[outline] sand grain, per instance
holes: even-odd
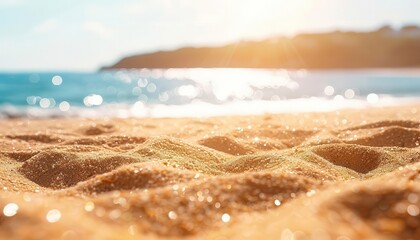
[[[41,120],[17,119],[3,120],[0,126],[0,239],[154,239],[158,238],[227,239],[420,239],[420,134],[419,111],[413,111],[417,106],[324,113],[309,113],[199,119],[51,119]]]

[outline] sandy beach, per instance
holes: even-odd
[[[182,239],[401,239],[420,239],[420,105],[393,108],[371,108],[363,110],[346,110],[324,113],[303,113],[205,118],[143,119],[139,118],[117,119],[17,119],[1,120],[0,129],[0,239]]]

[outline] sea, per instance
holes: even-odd
[[[0,72],[0,118],[15,118],[20,117],[39,118],[62,117],[85,117],[89,118],[108,117],[126,118],[131,117],[205,117],[227,115],[239,115],[294,112],[320,112],[344,109],[358,109],[371,107],[396,106],[415,103],[420,103],[420,69],[374,69],[352,70],[323,70],[253,69],[193,68],[195,69],[139,69],[86,72],[28,72]]]

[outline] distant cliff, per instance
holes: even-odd
[[[101,69],[130,68],[193,68],[197,67],[208,68],[216,67],[231,68],[360,68],[379,68],[420,67],[420,28],[416,26],[407,26],[396,31],[390,27],[383,27],[373,32],[337,32],[314,34],[301,34],[292,38],[282,37],[255,42],[240,42],[220,47],[184,48],[172,51],[163,51],[152,53],[136,55],[124,58],[115,64]]]

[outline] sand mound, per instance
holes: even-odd
[[[270,124],[269,127],[265,126],[262,126],[258,128],[249,128],[249,126],[245,128],[238,128],[234,131],[230,132],[233,137],[238,138],[252,145],[257,145],[260,143],[265,144],[269,143],[274,145],[276,149],[280,149],[289,148],[299,145],[319,131],[297,129],[295,128],[273,125]],[[262,141],[264,138],[267,142]]]
[[[22,162],[23,162],[38,154],[40,152],[38,151],[16,151],[14,152],[6,152],[4,153],[6,156],[11,158],[17,161]]]
[[[313,148],[313,152],[325,159],[336,165],[342,166],[353,170],[360,173],[367,173],[375,169],[379,166],[381,157],[381,153],[371,148],[364,147],[355,145],[337,144],[332,144],[328,145],[324,145]]]
[[[269,153],[248,155],[237,158],[224,164],[222,168],[225,172],[230,173],[260,172],[277,172],[293,174],[310,177],[316,179],[330,180],[334,178],[330,171],[318,171],[316,163],[312,162],[312,158],[304,159],[295,158],[291,151],[276,152],[278,151]],[[324,163],[324,168],[327,168]],[[307,154],[306,152],[302,154]]]
[[[274,167],[279,165],[288,160],[280,156],[255,155],[251,155],[253,156],[247,156],[239,158],[233,161],[226,164],[225,165],[225,171],[233,173],[241,173],[249,171],[258,171],[267,170]]]
[[[77,193],[82,192],[84,193],[95,194],[117,190],[129,190],[148,189],[181,183],[202,178],[204,175],[188,171],[181,171],[174,168],[161,166],[159,165],[148,163],[146,164],[141,163],[137,164],[133,164],[120,167],[110,172],[99,175],[84,182],[81,182],[69,192]]]
[[[96,146],[101,145],[105,147],[129,149],[134,148],[139,144],[140,144],[144,143],[147,139],[143,137],[118,136],[113,136],[109,137],[105,137],[85,138],[79,138],[63,142],[63,145],[92,145]]]
[[[163,163],[169,166],[175,167],[213,174],[219,174],[221,173],[217,166],[219,164],[223,162],[227,159],[229,159],[229,155],[220,152],[213,149],[190,143],[185,142],[181,140],[173,138],[164,138],[160,137],[150,139],[140,148],[136,149],[136,153],[143,157],[156,160],[157,159],[162,160]]]
[[[419,129],[420,127],[420,122],[407,120],[386,120],[382,121],[379,121],[371,123],[353,127],[351,127],[344,130],[352,130],[371,129],[376,128],[395,127],[410,128],[414,128]]]
[[[30,142],[52,143],[58,143],[62,141],[62,139],[56,136],[49,135],[47,134],[42,134],[39,133],[35,134],[22,134],[10,135],[6,135],[6,137],[10,139],[15,139]]]
[[[214,136],[207,138],[203,139],[198,142],[199,144],[213,149],[233,155],[242,155],[249,154],[254,152],[252,148],[247,147],[238,143],[234,140],[228,137],[222,136]]]
[[[115,131],[116,130],[114,125],[107,123],[109,124],[92,123],[91,125],[83,127],[81,127],[78,131],[84,135],[92,136],[93,135],[99,135],[107,133],[111,133]]]
[[[420,237],[420,231],[418,227],[420,223],[419,213],[420,205],[420,164],[415,164],[386,175],[363,184],[359,184],[352,189],[346,189],[333,200],[335,201],[327,200],[323,203],[329,206],[324,208],[330,211],[338,211],[342,212],[340,220],[350,225],[357,226],[355,222],[364,222],[365,226],[360,226],[354,229],[361,234],[366,231],[363,227],[368,229],[374,233],[379,233],[377,238],[388,237],[398,239],[416,239]],[[353,217],[346,217],[346,214],[351,214]],[[379,183],[382,186],[378,187]]]
[[[127,216],[123,218],[117,217],[117,221],[127,224],[134,224],[143,231],[156,233],[166,236],[174,235],[178,236],[195,234],[208,228],[223,225],[223,221],[228,222],[242,211],[259,211],[278,207],[291,199],[295,198],[301,194],[314,193],[312,190],[318,187],[320,183],[316,181],[297,176],[278,174],[267,174],[253,173],[245,175],[233,175],[229,177],[210,178],[205,180],[182,184],[178,184],[163,188],[152,189],[147,192],[132,192],[128,194],[124,192],[115,192],[108,195],[100,195],[95,203],[97,205],[111,211],[115,208],[115,202],[123,202],[118,216]]]
[[[231,225],[229,229],[221,229],[207,236],[209,240],[220,235],[228,239],[276,239],[280,236],[291,239],[310,239],[322,237],[321,239],[418,239],[420,235],[419,227],[420,201],[420,163],[406,166],[397,171],[372,180],[341,183],[334,184],[311,196],[303,195],[279,208],[265,214],[255,213],[249,216],[242,215],[238,223]]]
[[[420,113],[411,108],[375,109],[326,113],[312,113],[230,117],[203,119],[111,119],[107,120],[65,119],[51,119],[41,120],[19,119],[4,120],[0,126],[0,239],[148,239],[165,238],[222,239],[419,239],[420,193],[420,149],[417,145],[420,130],[418,121]]]
[[[17,191],[32,192],[38,190],[42,188],[28,179],[23,177],[18,171],[19,166],[23,164],[12,159],[8,159],[8,158],[0,154],[0,184],[1,182],[0,189],[1,194],[1,190],[10,191]],[[0,200],[2,195],[0,194]],[[1,221],[1,214],[0,219]]]
[[[80,159],[76,154],[50,151],[46,151],[36,155],[25,162],[19,169],[20,172],[29,179],[41,186],[56,189],[68,187],[85,180],[95,175],[110,171],[124,164],[136,162],[136,160],[129,157],[115,156],[92,159]]]
[[[356,135],[355,137],[352,137],[348,140],[344,141],[348,143],[370,146],[383,147],[389,146],[402,147],[406,147],[411,148],[420,146],[420,130],[414,129],[409,129],[401,127],[388,127],[380,129],[372,130],[368,132],[346,133]]]

